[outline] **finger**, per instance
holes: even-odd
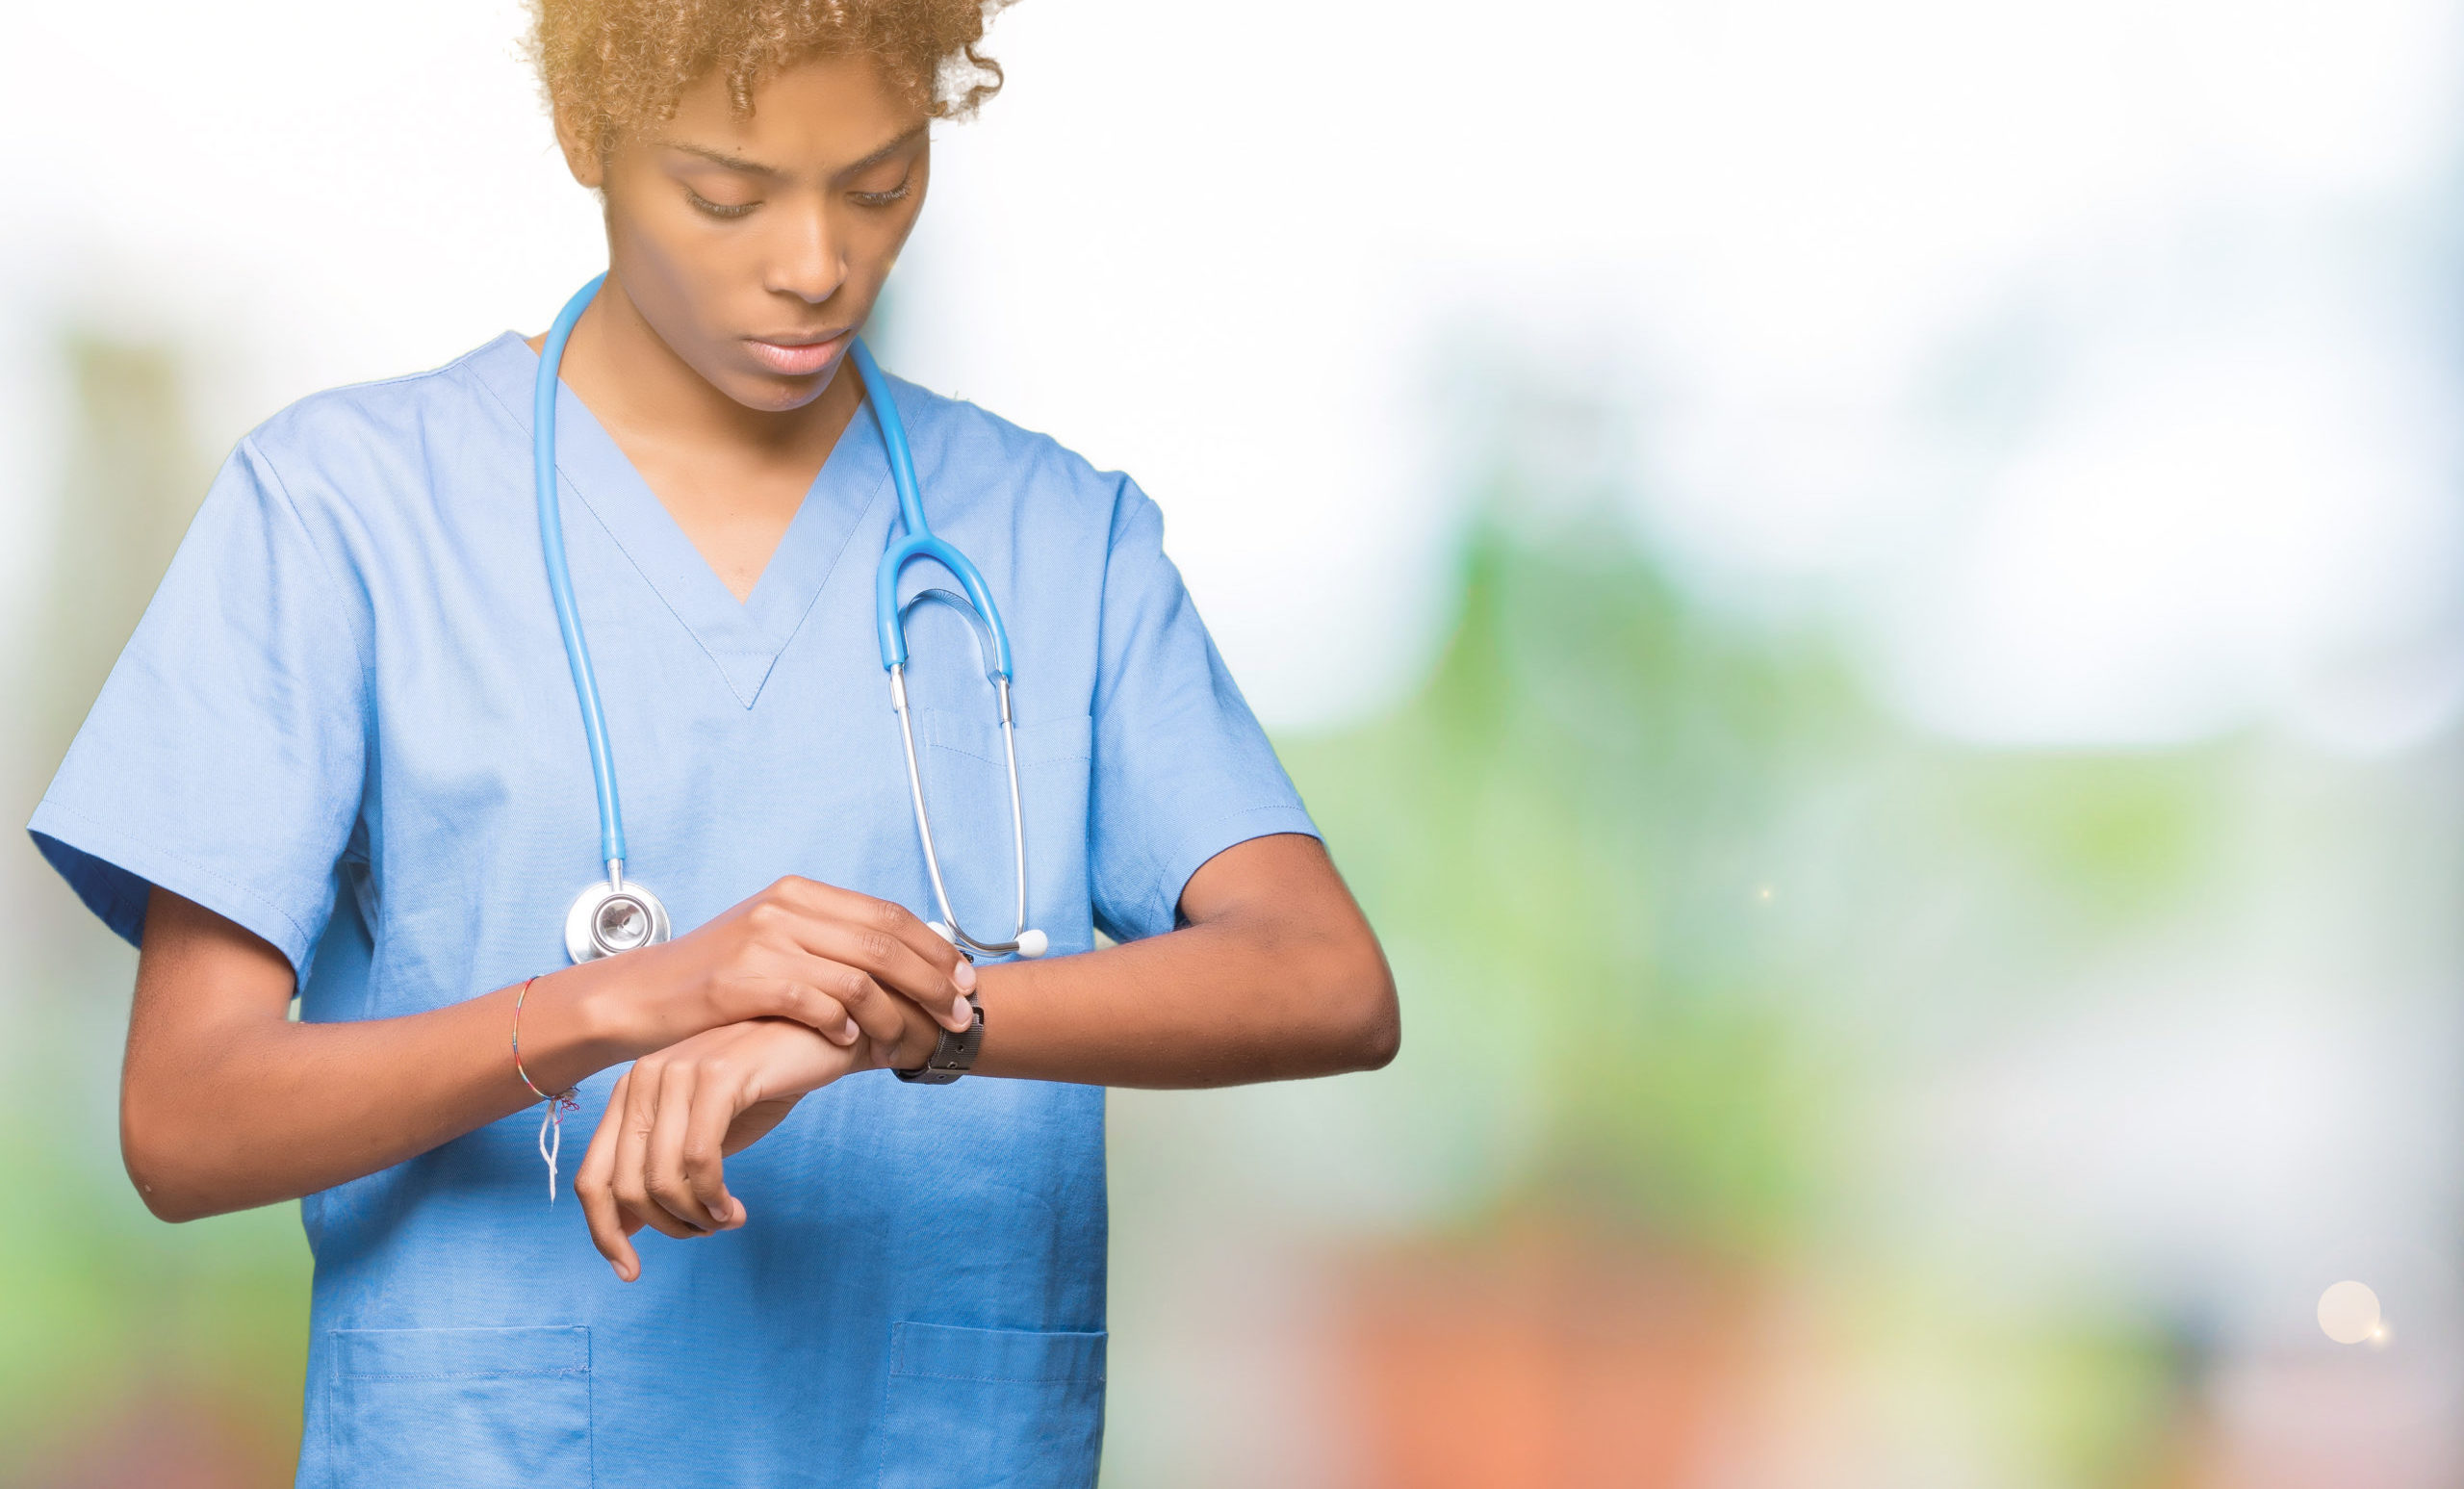
[[[894,1039],[869,1040],[869,1047],[877,1062],[885,1067],[912,1068],[926,1063],[945,1033],[944,1023],[911,1004],[904,1008],[905,1018],[901,1031]]]
[[[962,1018],[953,1012],[974,985],[975,971],[953,944],[898,903],[829,886],[797,881],[793,890],[811,912],[809,922],[822,936],[807,944],[811,952],[861,968],[953,1027],[962,1029],[972,1020],[971,1009]]]
[[[794,974],[848,1011],[849,1020],[861,1035],[877,1040],[892,1039],[904,1028],[908,1010],[914,1006],[906,998],[888,990],[861,968],[815,955],[802,954],[802,967]]]
[[[715,1227],[702,1210],[684,1179],[683,1159],[686,1132],[693,1114],[694,1095],[703,1074],[700,1063],[680,1060],[666,1066],[661,1075],[658,1108],[645,1152],[644,1182],[650,1199],[698,1236]]]
[[[851,1011],[848,1000],[833,994],[832,988],[847,992],[857,1002],[882,995],[878,987],[850,985],[838,964],[821,963],[788,937],[786,945],[767,948],[730,984],[714,1023],[732,1023],[766,1017],[786,1018],[805,1025],[842,1048],[852,1046],[864,1032]]]
[[[834,921],[814,923],[807,947],[817,955],[864,972],[876,987],[890,989],[946,1026],[961,1030],[972,1022],[973,1010],[965,1001],[965,993],[947,971],[919,958],[904,941],[883,930]]]
[[[845,1048],[861,1037],[862,1029],[844,1002],[808,979],[791,983],[783,989],[787,996],[787,1005],[747,1013],[747,1017],[777,1016],[790,1018],[808,1027],[833,1043]],[[786,974],[790,978],[802,978],[810,968],[801,964]]]
[[[842,1001],[817,988],[809,988],[803,1002],[804,1015],[797,1021],[806,1022],[832,1043],[844,1047],[853,1045],[861,1036],[861,1027]]]
[[[655,1125],[666,1062],[638,1061],[628,1076],[629,1097],[622,1110],[613,1167],[612,1187],[619,1209],[662,1234],[680,1239],[700,1233],[670,1215],[651,1197],[647,1187],[648,1144]]]
[[[745,1104],[740,1082],[713,1077],[698,1084],[680,1150],[684,1180],[696,1203],[714,1227],[731,1228],[743,1223],[746,1217],[726,1190],[724,1160],[725,1142],[730,1127]]]
[[[621,1281],[631,1282],[641,1274],[638,1255],[629,1240],[632,1228],[624,1225],[612,1187],[618,1139],[627,1094],[629,1071],[617,1084],[575,1179],[575,1193],[582,1208],[593,1245],[609,1263]]]
[[[843,1048],[853,1046],[862,1036],[861,1027],[837,1000],[816,992],[813,996],[813,1016],[820,1021],[813,1027],[830,1042]],[[838,1020],[834,1025],[828,1021],[830,1011],[835,1010]]]

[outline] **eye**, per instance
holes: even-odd
[[[710,201],[687,185],[683,189],[689,204],[698,211],[712,218],[730,219],[743,217],[759,205],[758,201],[736,204],[726,204]]]
[[[912,184],[911,172],[894,188],[886,191],[852,192],[849,196],[858,206],[877,209],[890,206],[908,197]]]

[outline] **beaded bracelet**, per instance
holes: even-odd
[[[530,1091],[547,1105],[539,1135],[539,1150],[548,1169],[548,1188],[552,1205],[556,1199],[558,1160],[561,1144],[561,1117],[564,1112],[579,1110],[574,1088],[554,1096],[541,1090],[529,1076],[523,1063],[519,1046],[520,1016],[529,987],[539,979],[535,976],[525,982],[517,995],[513,1020],[512,1044],[513,1061],[517,1075]]]

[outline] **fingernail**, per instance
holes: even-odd
[[[962,996],[953,1005],[950,1016],[954,1031],[962,1032],[971,1027],[974,1015],[974,1010],[965,997]]]
[[[851,1045],[859,1039],[860,1029],[856,1022],[850,1017],[844,1023],[840,1033],[839,1042],[845,1045]]]
[[[962,959],[958,965],[953,975],[953,981],[962,992],[972,992],[976,987],[977,975],[973,965]]]

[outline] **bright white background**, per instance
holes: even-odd
[[[1736,4],[1339,7],[1274,0],[1228,11],[1100,0],[1027,0],[992,33],[1013,83],[977,122],[944,132],[935,197],[898,289],[901,367],[1132,473],[1166,504],[1177,552],[1248,690],[1272,721],[1349,717],[1407,688],[1440,633],[1448,559],[1465,499],[1441,474],[1475,390],[1501,366],[1600,414],[1569,449],[1721,602],[1842,618],[1912,716],[1959,736],[2024,743],[2182,740],[2272,717],[2342,749],[2380,752],[2430,733],[2464,699],[2457,633],[2453,295],[2421,245],[2449,237],[2456,16],[2426,0],[2160,5]],[[217,448],[293,396],[437,363],[510,325],[534,330],[594,264],[595,218],[551,148],[506,0],[372,8],[284,3],[201,8],[154,0],[95,22],[75,8],[17,6],[0,117],[0,349],[27,352],[70,321],[183,342],[210,368],[198,418]],[[37,480],[57,459],[38,356],[10,354],[0,398],[0,470]],[[0,505],[9,553],[40,552],[24,502]]]

